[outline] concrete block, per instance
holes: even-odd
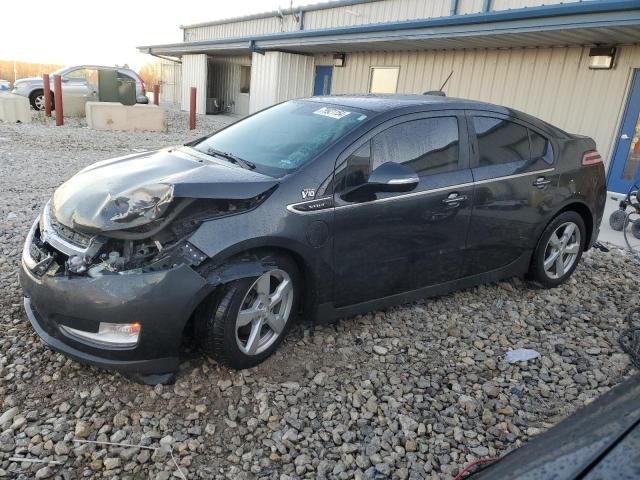
[[[62,98],[63,106],[63,113],[65,117],[81,117],[85,116],[85,111],[87,102],[87,98],[83,96],[65,95],[64,89],[63,92]]]
[[[86,115],[88,127],[98,130],[141,131],[148,131],[167,132],[167,127],[166,112],[164,108],[153,105],[140,105],[126,106],[119,103],[111,102],[86,102]]]
[[[22,96],[9,93],[0,93],[0,121],[14,123],[18,122],[25,123],[31,123],[31,115],[29,99]]]

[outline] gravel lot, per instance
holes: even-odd
[[[261,366],[244,372],[229,371],[187,349],[176,385],[150,387],[132,383],[117,375],[79,364],[45,347],[30,328],[22,309],[17,273],[22,242],[31,222],[56,186],[76,171],[92,162],[129,152],[182,142],[221,126],[226,120],[215,116],[200,120],[197,132],[187,132],[185,115],[173,112],[168,134],[98,132],[89,130],[76,120],[59,129],[39,118],[33,125],[0,125],[0,477],[35,478],[288,478],[450,478],[464,465],[476,458],[499,455],[519,446],[621,381],[632,369],[616,341],[627,311],[640,301],[637,285],[638,266],[621,250],[588,252],[570,281],[557,290],[538,290],[517,279],[344,320],[333,326],[315,327],[304,321],[294,328],[278,352]],[[507,350],[522,347],[538,350],[542,358],[511,365],[503,359]],[[74,438],[149,446],[141,448],[74,443]],[[15,456],[52,461],[48,464],[9,460]]]

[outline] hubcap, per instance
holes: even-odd
[[[581,245],[581,239],[580,230],[576,224],[572,222],[566,222],[558,227],[551,236],[546,246],[544,260],[544,269],[547,276],[552,279],[557,279],[561,277],[572,268],[578,257]]]
[[[34,101],[36,109],[39,110],[44,110],[45,108],[45,102],[44,95],[38,95],[35,99]]]
[[[293,286],[290,276],[284,270],[273,270],[258,277],[246,294],[241,304],[240,310],[236,319],[236,339],[238,346],[242,352],[248,355],[257,355],[268,349],[278,338],[282,334],[289,318],[293,302]]]

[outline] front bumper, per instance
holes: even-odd
[[[36,332],[48,346],[82,362],[118,371],[137,377],[175,372],[178,368],[180,344],[184,327],[195,308],[210,290],[203,278],[186,264],[171,269],[146,273],[112,274],[94,278],[82,276],[48,275],[37,276],[28,266],[34,263],[29,257],[29,248],[24,248],[20,280],[25,295],[24,304],[27,315]],[[106,347],[68,334],[61,329],[61,325],[96,333],[100,322],[121,323],[139,322],[141,326],[139,339],[134,347]],[[36,231],[35,224],[26,240],[30,244]]]

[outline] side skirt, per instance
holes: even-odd
[[[524,275],[529,269],[532,251],[528,250],[521,255],[518,259],[507,265],[491,271],[462,278],[447,282],[389,296],[343,307],[335,308],[331,302],[324,303],[319,305],[313,317],[318,323],[329,323],[342,318],[350,317],[404,303],[408,303],[425,298],[443,295],[459,290],[469,288],[474,286],[498,281],[507,278]]]

